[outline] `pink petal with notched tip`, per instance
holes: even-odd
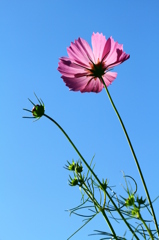
[[[95,60],[95,63],[99,63],[97,62],[102,60],[102,56],[103,50],[105,46],[106,42],[106,40],[105,36],[103,36],[102,32],[101,34],[97,33],[95,33],[97,34],[93,33],[92,38],[92,44],[93,52]]]
[[[120,64],[128,59],[129,59],[130,55],[123,52],[122,55],[117,55],[117,57],[116,61],[109,65],[108,69],[112,68]],[[116,51],[118,52],[118,48]]]
[[[106,60],[107,65],[111,68],[120,64],[124,61],[128,59],[130,56],[130,55],[125,53],[123,50],[123,46],[122,44],[118,44],[118,42],[115,42],[113,38],[111,37],[110,36],[111,44],[111,48],[110,52],[107,57]],[[109,67],[108,68],[109,70]]]
[[[85,39],[79,38],[77,42],[77,45],[80,47],[81,51],[86,52],[86,54],[88,58],[89,62],[90,60],[90,59],[94,62],[95,59],[94,58],[93,52],[90,46],[87,42],[88,41],[83,40]]]
[[[75,40],[75,43],[71,43],[71,46],[67,48],[68,56],[69,54],[70,59],[84,66],[89,66],[90,58],[93,62],[94,60],[94,58],[92,50],[89,45],[86,41],[80,38],[77,40]]]
[[[124,51],[120,49],[117,49],[117,53],[118,57],[117,55],[117,61],[121,63],[126,60],[130,57],[130,55],[125,53],[126,52],[122,52]]]
[[[114,40],[112,37],[110,37],[111,45],[110,53],[108,54],[107,59],[106,58],[107,64],[108,66],[114,63],[115,61],[116,63],[117,57],[117,51],[118,47],[119,49],[123,46],[118,46],[120,45],[116,42]]]

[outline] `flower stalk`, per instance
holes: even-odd
[[[104,86],[107,93],[109,99],[117,116],[122,127],[127,140],[131,150],[133,156],[139,173],[141,179],[145,190],[146,194],[151,210],[154,221],[158,236],[159,238],[159,232],[157,220],[155,214],[151,200],[146,183],[144,179],[144,176],[143,175],[138,161],[134,150],[131,142],[125,127],[123,122],[118,111],[117,110],[117,109],[112,99],[108,89],[102,77],[101,76],[101,80]]]
[[[154,240],[154,238],[151,231],[142,217],[140,213],[138,213],[138,217],[141,221],[146,229],[151,239],[152,240]]]
[[[108,197],[110,201],[113,205],[115,209],[123,220],[126,225],[132,233],[137,240],[139,240],[139,239],[135,233],[134,232],[130,225],[124,217],[122,213],[120,211],[111,197],[107,191],[103,186],[103,185],[97,176],[88,164],[81,154],[72,141],[62,127],[53,119],[49,116],[44,113],[43,116],[44,116],[53,122],[62,132],[70,143],[77,153],[88,169],[92,174],[95,178],[98,183],[103,191]]]
[[[98,207],[99,211],[100,212],[101,212],[109,227],[111,231],[114,238],[115,239],[117,239],[117,236],[115,232],[113,227],[112,226],[112,225],[107,216],[105,212],[104,207],[101,207],[97,200],[93,197],[95,196],[92,196],[92,194],[87,187],[86,184],[84,184],[85,188],[82,187],[82,188],[87,195],[91,200],[96,207]],[[106,195],[104,192],[104,196]]]
[[[69,165],[65,167],[70,171],[74,171],[74,180],[70,176],[71,181],[69,180],[70,184],[71,182],[70,186],[74,186],[76,185],[72,184],[75,179],[77,184],[84,192],[85,192],[88,197],[92,202],[93,203],[96,210],[96,213],[100,213],[101,212],[110,229],[111,233],[112,231],[112,236],[117,240],[117,236],[114,229],[105,212],[106,197],[106,193],[104,191],[104,201],[103,206],[102,208],[101,203],[99,203],[95,197],[94,193],[93,180],[92,185],[92,189],[91,191],[90,186],[88,187],[86,183],[87,177],[85,180],[84,178],[84,174],[83,177],[81,173],[83,169],[83,168],[81,164],[79,166],[78,162],[75,164],[74,160],[71,165],[68,161]]]

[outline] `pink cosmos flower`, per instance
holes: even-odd
[[[109,72],[113,67],[119,65],[131,56],[123,51],[123,45],[118,43],[114,41],[111,36],[107,41],[103,34],[93,33],[92,38],[92,45],[93,51],[90,46],[84,39],[80,38],[73,43],[67,48],[68,57],[61,57],[58,66],[59,71],[62,75],[61,77],[66,84],[70,90],[76,91],[87,92],[94,92],[98,93],[102,90],[104,86],[102,80],[104,81],[107,87],[113,82],[117,75],[117,72]]]

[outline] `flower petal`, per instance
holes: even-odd
[[[123,50],[123,46],[122,44],[118,44],[118,42],[115,42],[113,38],[111,36],[110,38],[111,44],[111,48],[110,52],[107,57],[106,60],[106,64],[108,67],[109,70],[111,68],[118,65],[129,58],[130,56],[130,55],[125,53]]]
[[[67,50],[69,57],[72,61],[76,61],[75,62],[88,67],[89,65],[90,60],[93,61],[94,61],[94,58],[92,50],[88,43],[83,39],[79,38],[77,39],[79,40],[75,40],[75,43],[72,42],[70,47],[67,48]]]
[[[117,73],[115,72],[107,72],[103,77],[103,79],[107,87],[114,81],[117,76]]]
[[[85,85],[85,89],[84,87],[82,91],[81,90],[82,93],[87,92],[94,92],[99,93],[103,88],[104,87],[102,82],[101,82],[99,78],[95,78],[97,79],[92,79],[89,81],[88,82],[86,86]]]
[[[86,85],[88,81],[88,78],[86,76],[80,77],[71,77],[73,78],[69,77],[63,76],[61,77],[66,84],[66,86],[68,86],[70,90],[77,91],[81,91]]]
[[[84,67],[71,62],[69,58],[63,57],[64,58],[60,58],[60,61],[58,65],[58,71],[62,74],[66,76],[68,76],[72,77],[76,75],[77,74],[82,74],[86,75],[86,72]]]
[[[102,56],[103,50],[105,46],[106,42],[106,40],[105,36],[103,36],[102,32],[101,34],[97,33],[93,33],[92,38],[92,44],[93,52],[95,60],[95,63],[97,63],[102,60]]]
[[[100,60],[104,61],[107,57],[109,54],[111,50],[111,39],[109,38],[106,42],[105,46],[104,47],[102,55],[102,59]]]

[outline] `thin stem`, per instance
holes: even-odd
[[[91,218],[85,222],[82,226],[71,235],[67,240],[71,239],[75,234],[79,231],[89,222],[98,214],[96,214],[91,217],[93,218]]]
[[[100,205],[93,195],[91,191],[89,189],[85,183],[82,184],[86,187],[84,188],[82,185],[81,187],[83,190],[91,200],[94,204],[95,206],[99,208]]]
[[[109,224],[111,224],[109,221],[109,220],[104,210],[106,202],[106,193],[104,191],[104,201],[103,206],[101,211],[109,226]],[[115,234],[114,236],[116,236]]]
[[[148,232],[151,239],[154,240],[154,238],[151,231],[148,227],[144,220],[143,219],[140,213],[139,214],[139,219],[141,220],[147,231]]]
[[[104,210],[100,205],[93,195],[92,194],[85,183],[84,184],[85,188],[82,187],[82,188],[87,195],[92,201],[95,206],[98,207],[99,211],[101,212],[107,223],[112,233],[113,237],[117,240],[117,237],[115,232],[111,224],[111,223],[108,218]]]
[[[133,230],[122,214],[109,194],[103,186],[101,182],[100,181],[97,176],[91,168],[83,157],[74,144],[67,134],[61,126],[53,119],[49,116],[45,114],[42,115],[44,116],[53,122],[62,132],[70,143],[75,150],[86,166],[95,178],[97,182],[98,182],[102,189],[106,194],[116,210],[120,216],[123,220],[124,222],[132,233],[133,235],[134,233],[135,238],[139,240],[139,239],[136,234],[135,234]]]
[[[103,206],[103,210],[105,208],[106,200],[106,193],[104,191],[104,199]]]
[[[114,238],[117,239],[117,237],[111,224],[103,208],[101,211],[103,215],[103,216],[105,219],[112,233]]]
[[[156,228],[158,235],[159,237],[159,231],[157,221],[153,207],[150,197],[143,175],[138,161],[134,150],[129,137],[123,122],[112,99],[107,87],[103,79],[104,78],[101,78],[102,82],[103,83],[108,96],[111,103],[114,109],[114,110],[116,113],[122,127],[126,137],[132,153],[139,172],[139,174],[141,178],[143,184],[147,197],[151,210],[153,217]]]

